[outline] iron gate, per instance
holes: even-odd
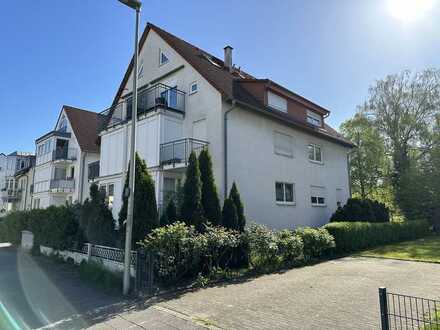
[[[135,284],[136,282],[135,288],[137,293],[142,293],[151,294],[153,293],[154,273],[154,265],[153,256],[151,252],[144,249],[140,249],[137,251],[136,270],[136,277]]]
[[[382,287],[379,290],[379,296],[381,319],[381,330],[402,329],[440,330],[440,301],[436,300],[411,296],[387,292],[386,288]]]

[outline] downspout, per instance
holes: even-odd
[[[230,108],[224,113],[224,199],[226,199],[228,194],[228,141],[227,132],[228,132],[227,128],[228,118],[228,114],[234,110],[236,106],[236,102],[235,99],[231,99],[232,103]]]
[[[347,152],[347,166],[348,182],[349,198],[353,197],[352,196],[352,185],[351,178],[350,161],[350,157],[351,151]]]
[[[81,152],[81,156],[80,175],[80,179],[79,198],[79,202],[82,203],[83,203],[83,194],[84,180],[85,168],[85,164],[86,152]]]

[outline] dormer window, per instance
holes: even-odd
[[[160,49],[159,58],[159,64],[160,66],[165,64],[169,62],[169,59],[167,55],[161,50]]]
[[[275,109],[283,112],[287,112],[287,100],[283,97],[280,96],[270,91],[268,91],[267,94],[267,98],[268,106]]]
[[[320,115],[316,113],[311,111],[307,111],[307,122],[313,125],[318,127],[322,127],[322,119],[321,115]]]

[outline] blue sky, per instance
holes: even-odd
[[[429,67],[440,67],[440,39],[439,0],[433,0],[430,8],[411,21],[397,19],[391,14],[389,0],[306,0],[300,1],[286,0],[262,1],[252,0],[230,1],[195,1],[145,0],[142,13],[142,28],[149,21],[215,55],[222,57],[223,47],[227,44],[234,46],[234,63],[260,78],[269,78],[332,111],[328,122],[335,127],[354,113],[356,106],[366,99],[369,87],[375,80],[404,69],[419,70]],[[0,13],[0,152],[11,152],[15,150],[34,151],[34,139],[52,129],[63,103],[99,112],[110,104],[127,66],[133,47],[133,13],[116,0],[24,0],[20,1],[2,1]]]

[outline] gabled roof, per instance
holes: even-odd
[[[315,109],[320,113],[329,114],[328,110],[268,79],[257,79],[251,75],[235,67],[230,71],[224,67],[224,62],[220,59],[181,39],[158,27],[148,22],[147,25],[141,37],[139,44],[139,52],[140,52],[147,38],[149,32],[153,30],[193,67],[216,89],[220,92],[223,97],[230,101],[234,100],[243,106],[248,106],[249,108],[262,110],[264,114],[271,116],[288,124],[307,131],[312,134],[321,136],[348,147],[353,147],[352,143],[344,138],[328,125],[323,128],[317,128],[307,124],[298,121],[288,115],[268,109],[265,105],[258,101],[258,97],[240,87],[238,83],[248,81],[263,82],[269,86],[271,85],[288,93],[291,97],[297,101]],[[132,57],[126,72],[113,101],[113,105],[117,104],[122,95],[124,88],[127,83],[134,64]]]
[[[70,106],[64,105],[63,108],[69,121],[73,131],[77,139],[79,145],[82,151],[97,153],[99,153],[100,149],[97,143],[98,139],[98,129],[99,117],[102,116],[97,113],[82,109],[77,108]]]

